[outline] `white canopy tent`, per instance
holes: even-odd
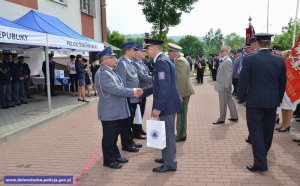
[[[68,50],[91,51],[100,51],[104,49],[104,44],[95,40],[85,37],[76,32],[62,22],[57,18],[37,11],[31,10],[26,14],[13,22],[4,19],[0,19],[0,48],[6,49],[25,50],[45,50],[46,68],[47,87],[48,99],[48,108],[51,113],[51,103],[50,84],[49,65],[48,50]]]

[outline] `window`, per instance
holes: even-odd
[[[67,0],[52,0],[52,1],[65,5],[67,5]]]
[[[81,0],[81,12],[85,13],[94,17],[95,17],[95,0]]]

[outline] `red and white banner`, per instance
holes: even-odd
[[[245,46],[252,44],[250,42],[251,37],[252,38],[255,33],[254,27],[250,24],[252,23],[249,23],[249,27],[247,28],[246,29],[246,37]]]
[[[300,36],[299,36],[293,48],[292,49],[291,53],[288,58],[287,56],[285,63],[286,63],[287,74],[287,78],[286,93],[292,103],[300,103],[300,58]]]

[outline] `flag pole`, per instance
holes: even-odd
[[[294,28],[293,41],[292,48],[294,46],[296,37],[296,30],[298,22],[298,12],[299,0],[297,0],[296,15],[295,14],[294,24]]]
[[[267,9],[267,33],[269,33],[269,0],[268,0]]]

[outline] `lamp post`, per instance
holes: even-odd
[[[298,22],[298,12],[299,0],[297,0],[296,15],[295,14],[294,24],[294,28],[293,41],[292,48],[294,46],[296,37],[296,30]]]

